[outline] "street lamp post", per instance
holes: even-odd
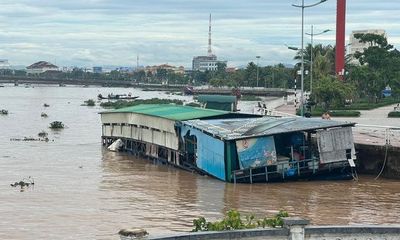
[[[258,88],[259,84],[259,62],[260,56],[256,56],[257,62],[257,66],[256,81],[256,85]]]
[[[311,33],[304,33],[307,35],[311,36],[311,49],[310,66],[310,94],[312,93],[313,79],[313,37],[319,35],[323,34],[332,30],[328,29],[327,29],[319,33],[314,33],[313,30],[313,25],[311,25]]]
[[[304,5],[304,0],[302,0],[302,5],[298,5],[292,4],[292,6],[296,7],[301,8],[301,13],[302,17],[301,24],[301,69],[301,93],[300,97],[301,105],[300,103],[301,109],[300,108],[301,116],[302,118],[304,115],[304,9],[319,5],[320,4],[327,1],[328,0],[320,0],[319,2],[309,5]]]

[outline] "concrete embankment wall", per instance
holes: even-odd
[[[198,240],[211,239],[215,240],[234,239],[263,240],[322,240],[320,239],[329,240],[366,240],[370,239],[379,240],[396,240],[400,239],[400,226],[370,226],[365,226],[295,226],[273,229],[242,230],[215,232],[207,232],[191,233],[171,236],[159,237],[150,237],[145,239],[152,240]]]
[[[378,175],[384,165],[384,169],[380,177],[395,179],[400,179],[400,148],[391,146],[382,146],[363,144],[355,144],[355,146],[357,153],[358,162],[357,167],[358,173],[365,174]]]

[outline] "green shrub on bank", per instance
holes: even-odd
[[[342,107],[337,108],[337,109],[342,110],[371,110],[377,108],[386,106],[394,104],[399,102],[399,100],[392,97],[388,97],[381,99],[376,102],[366,99],[361,99],[356,102],[352,103],[351,105],[347,105]]]
[[[99,105],[104,108],[112,108],[116,109],[144,104],[172,104],[183,105],[183,101],[174,99],[165,99],[154,98],[150,99],[137,99],[133,101],[123,100],[113,101],[103,102]]]
[[[359,111],[353,110],[330,110],[332,111],[328,111],[331,117],[359,117],[361,113]],[[314,109],[310,112],[312,117],[321,117],[323,113],[327,112],[320,109]],[[301,115],[300,113],[300,109],[298,109],[296,113],[299,117]],[[306,112],[308,112],[309,111],[304,111],[304,116]]]
[[[242,219],[240,213],[235,210],[229,210],[221,221],[209,222],[203,217],[193,220],[193,225],[194,227],[193,232],[204,231],[219,231],[230,230],[247,229],[271,227],[283,227],[283,218],[290,216],[286,211],[280,210],[274,217],[270,218],[264,217],[266,218],[256,220],[253,214],[245,217],[245,219]]]
[[[399,118],[400,116],[400,111],[391,111],[390,113],[389,111],[388,117],[395,118]]]

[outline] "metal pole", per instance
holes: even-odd
[[[259,84],[259,60],[260,56],[256,56],[257,60],[257,68],[256,81],[256,85],[258,88]]]
[[[301,25],[302,23],[301,40],[301,94],[300,98],[301,104],[300,102],[301,112],[301,117],[305,116],[304,115],[304,105],[303,107],[304,99],[304,34],[304,0],[302,0],[302,6],[301,4],[302,14],[302,20]]]
[[[314,37],[313,30],[313,25],[311,25],[311,57],[310,74],[311,74],[310,77],[310,96],[312,92],[313,78],[313,35]]]
[[[302,23],[301,29],[302,27],[301,36],[301,98],[300,96],[301,115],[303,118],[304,114],[304,89],[304,8],[307,8],[319,5],[320,4],[327,1],[328,0],[320,0],[319,2],[309,5],[304,5],[304,0],[302,0],[302,5],[296,5],[292,4],[292,6],[301,8],[302,10],[302,20],[301,25]]]

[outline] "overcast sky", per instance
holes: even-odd
[[[212,49],[219,59],[228,61],[228,66],[241,66],[255,60],[255,56],[261,56],[260,65],[267,65],[279,63],[293,63],[294,52],[286,48],[284,44],[300,47],[301,41],[301,9],[290,6],[294,4],[301,4],[301,0],[224,0],[64,0],[0,0],[0,58],[8,59],[11,65],[28,65],[41,60],[49,61],[60,66],[86,66],[107,65],[136,66],[136,59],[139,54],[140,65],[150,65],[166,63],[190,67],[193,56],[206,55],[207,51],[208,25],[208,16],[212,13]],[[347,5],[347,17],[346,36],[347,40],[352,30],[381,28],[387,31],[389,42],[399,48],[400,44],[400,1],[377,0],[348,0]],[[336,0],[330,0],[315,7],[305,9],[305,30],[309,32],[312,23],[317,33],[326,29],[335,30],[336,12]],[[314,37],[314,43],[335,44],[335,31]],[[318,1],[305,0],[307,5]],[[309,38],[305,35],[305,43],[310,42]]]

